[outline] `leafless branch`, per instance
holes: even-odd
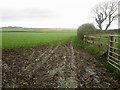
[[[94,12],[95,14],[95,20],[98,25],[99,29],[103,30],[102,29],[102,26],[103,22],[108,21],[108,24],[107,22],[105,30],[109,29],[108,28],[115,19],[117,16],[116,11],[117,13],[117,7],[116,2],[107,2],[102,4],[101,4],[95,8]]]

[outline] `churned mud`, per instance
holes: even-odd
[[[25,48],[9,49],[3,50],[2,59],[2,71],[3,69],[2,76],[2,84],[4,88],[120,88],[120,80],[115,78],[104,68],[99,60],[97,60],[91,55],[86,52],[85,51],[73,46],[73,45],[69,43],[69,44],[50,45],[46,45],[32,48]]]

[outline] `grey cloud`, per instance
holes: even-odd
[[[15,10],[11,9],[13,10],[9,9],[3,9],[1,13],[0,11],[0,15],[1,15],[0,17],[4,23],[4,21],[10,22],[9,21],[23,20],[24,18],[24,20],[27,19],[39,19],[43,18],[41,19],[45,18],[49,18],[53,17],[53,12],[49,10],[44,10],[32,8],[27,8],[25,9],[19,10]]]
[[[30,17],[52,17],[53,13],[53,12],[49,10],[45,10],[35,9],[25,9],[24,11],[27,16]]]
[[[1,14],[0,19],[1,17],[2,21],[12,21],[13,19],[13,21],[18,19],[19,17],[20,19],[20,14],[18,14],[18,12],[11,10],[4,10],[6,11],[2,11]]]

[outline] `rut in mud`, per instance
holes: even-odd
[[[35,88],[33,87],[42,88],[89,88],[89,87],[96,88],[120,88],[120,80],[117,79],[113,77],[112,76],[102,65],[99,60],[96,60],[93,56],[82,50],[76,47],[75,47],[71,44],[65,44],[63,45],[59,44],[59,45],[39,46],[40,47],[29,48],[25,48],[11,49],[3,50],[2,61],[3,71],[2,76],[3,82],[2,80],[3,87],[12,88],[23,87]]]

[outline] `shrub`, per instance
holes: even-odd
[[[82,40],[83,40],[83,36],[86,35],[95,34],[96,33],[96,29],[94,25],[89,23],[87,23],[82,25],[78,28],[77,32],[77,36]]]

